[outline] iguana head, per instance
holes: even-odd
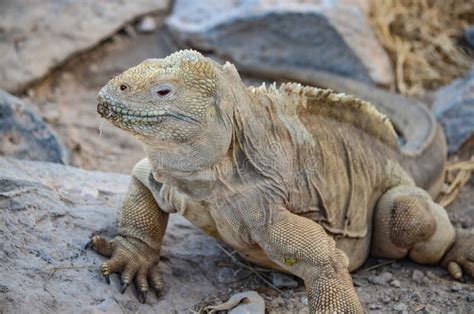
[[[97,109],[99,114],[117,126],[133,134],[144,143],[147,150],[161,151],[169,166],[185,159],[190,169],[204,168],[204,164],[211,164],[223,154],[229,146],[231,135],[231,130],[219,105],[222,92],[219,76],[224,67],[192,50],[184,50],[175,53],[163,59],[149,59],[134,67],[127,70],[111,79],[99,92]]]

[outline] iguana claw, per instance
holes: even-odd
[[[138,297],[141,303],[145,304],[146,302],[147,295],[147,291],[141,291],[138,293]]]
[[[128,287],[130,285],[127,283],[123,283],[123,284],[120,291],[122,295],[123,293],[124,295],[124,293]]]
[[[159,254],[145,243],[135,238],[127,238],[119,236],[112,240],[108,241],[101,237],[96,235],[86,244],[85,248],[91,248],[100,254],[110,258],[100,266],[100,271],[109,285],[110,283],[110,274],[115,273],[121,273],[122,279],[122,285],[120,289],[120,293],[125,293],[131,281],[135,279],[138,292],[138,298],[141,303],[145,303],[149,284],[156,290],[158,295],[162,289],[162,285],[159,274],[157,264],[159,260]]]

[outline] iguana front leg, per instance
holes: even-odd
[[[348,271],[348,260],[344,253],[335,247],[335,241],[327,235],[323,228],[313,221],[282,210],[275,221],[264,228],[257,241],[273,261],[290,272],[300,277],[304,280],[308,296],[310,313],[362,313],[363,309],[358,299]]]
[[[101,265],[100,270],[109,283],[109,274],[116,272],[121,272],[122,294],[134,278],[139,292],[140,302],[145,303],[149,284],[159,293],[163,287],[158,268],[161,246],[168,219],[169,214],[160,210],[151,192],[136,178],[133,176],[122,209],[119,224],[119,234],[112,240],[108,241],[100,236],[92,236],[91,243],[94,250],[110,259]]]

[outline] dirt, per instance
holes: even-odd
[[[131,136],[105,122],[101,127],[101,121],[96,112],[96,94],[111,76],[150,57],[164,57],[173,51],[174,47],[168,43],[161,25],[153,34],[137,34],[131,31],[119,33],[93,50],[71,60],[41,83],[30,88],[26,96],[31,100],[34,107],[56,131],[73,153],[75,165],[87,169],[118,172],[128,174],[135,163],[145,156],[141,145]],[[433,266],[423,266],[404,260],[395,262],[369,259],[364,266],[353,274],[356,289],[365,308],[370,312],[474,313],[474,281],[470,279],[464,283],[453,281],[443,269]],[[217,284],[222,294],[208,297],[203,303],[224,300],[235,292],[252,289],[257,291],[264,297],[269,313],[295,312],[307,314],[307,301],[303,285],[295,289],[283,289],[283,294],[266,284],[253,273],[245,273],[245,269],[224,257],[222,263],[228,265],[232,271],[233,280]],[[455,226],[474,231],[474,184],[473,179],[464,187],[455,202],[448,207],[448,212]],[[258,79],[245,78],[247,83],[259,83]]]

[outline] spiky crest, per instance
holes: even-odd
[[[306,86],[296,83],[284,83],[277,89],[275,83],[268,88],[263,85],[259,87],[251,87],[250,92],[275,97],[275,93],[283,96],[288,100],[283,103],[288,107],[283,110],[287,112],[301,111],[301,108],[306,113],[325,117],[349,124],[363,130],[374,137],[393,148],[399,149],[398,139],[394,128],[388,117],[381,113],[370,103],[357,98],[353,96],[335,92],[329,89],[322,89],[314,87]]]

